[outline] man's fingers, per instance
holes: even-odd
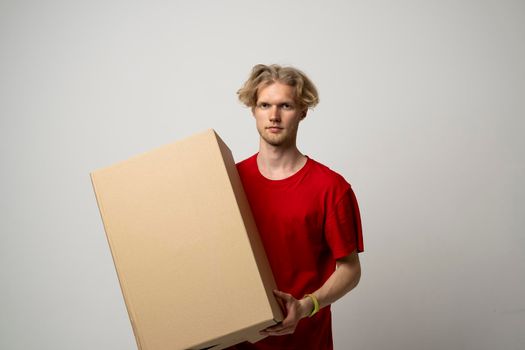
[[[296,313],[296,307],[293,306],[298,302],[291,294],[283,292],[278,290],[274,290],[273,292],[279,302],[283,302],[287,305],[284,309],[287,313],[287,314],[284,320],[278,324],[267,328],[259,332],[261,333],[259,334],[266,335],[276,336],[281,335],[290,334],[294,333],[298,321]]]
[[[282,328],[277,330],[269,331],[265,331],[264,335],[276,336],[295,333],[294,332],[295,329],[292,327],[284,327]]]
[[[281,330],[287,327],[284,327],[280,322],[279,324],[269,327],[268,327],[262,331],[267,332],[273,332]]]
[[[275,290],[273,291],[276,296],[286,301],[288,301],[292,299],[293,298],[290,294],[282,292],[278,290]]]
[[[277,324],[266,328],[265,331],[278,331],[285,328],[288,328],[294,325],[293,321],[289,318],[291,317],[286,317],[284,320]]]
[[[287,313],[288,311],[289,297],[288,299],[289,294],[285,293],[282,292],[277,290],[273,290],[274,296],[275,294],[276,299],[280,306],[283,312]]]
[[[261,330],[261,334],[277,335],[276,334],[276,333],[280,333],[284,330],[288,330],[293,329],[295,328],[295,324],[292,319],[289,314],[289,316],[279,323],[273,326],[268,327],[262,331]],[[282,333],[285,334],[287,333]]]
[[[270,327],[267,328],[259,332],[262,335],[274,335],[278,332],[279,332],[286,328],[284,327],[280,324]]]

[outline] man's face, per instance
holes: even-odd
[[[255,118],[258,131],[263,141],[273,146],[295,146],[297,131],[300,120],[306,116],[306,111],[299,109],[295,100],[294,88],[288,85],[276,82],[263,88],[258,91],[258,97],[256,106],[252,108],[252,112]]]

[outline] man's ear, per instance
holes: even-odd
[[[302,111],[301,120],[303,120],[307,115],[307,113],[308,109],[304,109],[303,113]]]

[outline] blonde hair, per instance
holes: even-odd
[[[317,89],[310,79],[301,71],[293,67],[283,67],[276,64],[268,65],[258,64],[253,67],[250,75],[248,79],[241,88],[237,92],[239,100],[248,107],[255,108],[258,96],[258,91],[262,88],[272,84],[278,82],[294,87],[296,103],[298,104],[300,109],[314,108],[318,103],[319,99]]]

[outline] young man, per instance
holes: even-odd
[[[232,349],[279,349],[324,350],[333,349],[330,305],[358,285],[361,271],[358,253],[363,251],[363,245],[360,216],[357,202],[351,187],[342,176],[300,152],[296,145],[297,132],[301,120],[306,117],[308,109],[315,106],[319,100],[316,88],[304,73],[292,67],[268,66],[259,64],[254,67],[249,78],[238,92],[240,101],[251,108],[260,137],[259,152],[236,165],[238,170],[266,251],[279,290],[274,291],[276,298],[280,299],[285,307],[285,319],[280,323],[261,332],[269,336],[255,344],[241,343]]]

